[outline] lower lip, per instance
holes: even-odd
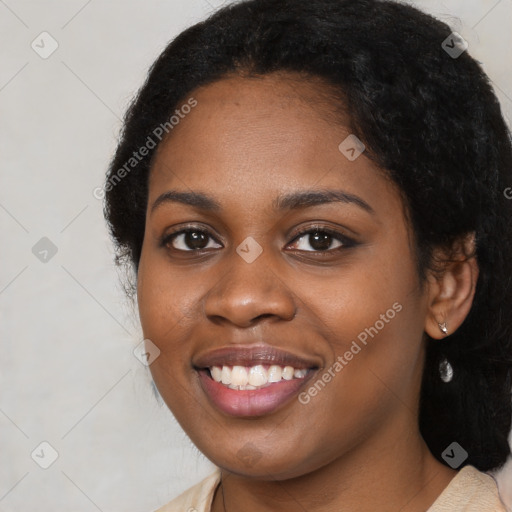
[[[299,391],[304,384],[310,379],[314,372],[310,370],[308,374],[303,378],[299,379],[283,380],[260,389],[252,390],[234,390],[229,388],[222,384],[217,382],[211,378],[208,370],[198,370],[200,381],[203,389],[210,399],[220,410],[229,415],[241,417],[249,417],[260,416],[271,413],[291,400]]]

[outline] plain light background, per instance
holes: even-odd
[[[114,149],[124,110],[144,79],[148,67],[172,38],[185,28],[202,19],[224,2],[211,0],[88,0],[50,1],[0,0],[0,163],[1,167],[0,198],[1,259],[0,274],[0,511],[151,512],[211,472],[214,466],[193,446],[170,413],[153,393],[149,372],[134,356],[132,351],[143,338],[135,311],[123,294],[99,202],[92,191],[103,184],[104,174]],[[512,0],[445,0],[412,2],[447,22],[468,41],[470,54],[482,62],[494,85],[508,120],[512,119]],[[512,463],[497,475],[504,498],[512,505]],[[44,59],[30,46],[34,40],[39,52],[49,51],[52,44],[59,44],[55,52]],[[58,456],[47,469],[40,468]]]

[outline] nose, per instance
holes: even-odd
[[[216,323],[229,322],[240,327],[251,327],[260,319],[268,317],[284,320],[291,320],[296,315],[296,305],[291,291],[279,276],[275,265],[271,265],[270,257],[263,252],[252,264],[247,262],[234,251],[232,256],[226,263],[226,271],[207,294],[204,299],[204,308],[205,314],[209,320]]]

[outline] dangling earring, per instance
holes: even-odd
[[[440,377],[443,382],[447,383],[451,381],[453,377],[453,368],[445,356],[441,361],[439,365],[439,371]],[[446,322],[438,323],[439,328],[443,334],[447,335],[448,331]]]
[[[441,361],[439,365],[439,371],[440,377],[443,382],[447,383],[451,381],[453,377],[453,368],[445,356]]]

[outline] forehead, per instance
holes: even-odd
[[[257,77],[246,77],[229,75],[222,79],[191,91],[181,103],[182,106],[193,98],[197,105],[179,117],[174,116],[174,126],[159,146],[154,160],[158,161],[162,154],[164,158],[185,156],[194,157],[195,152],[186,151],[182,144],[185,140],[202,155],[207,149],[210,155],[219,154],[220,150],[243,151],[242,145],[255,146],[266,143],[268,147],[286,137],[291,147],[293,141],[291,135],[313,136],[317,134],[324,137],[326,131],[332,131],[332,124],[343,125],[342,105],[333,98],[334,91],[319,78],[312,77],[307,80],[297,74],[280,72]],[[209,146],[214,141],[214,147]]]
[[[203,150],[224,149],[229,143],[231,152],[242,151],[244,143],[252,147],[265,142],[268,147],[287,136],[291,147],[290,135],[324,136],[326,131],[332,131],[332,126],[343,127],[348,125],[349,117],[345,114],[343,103],[340,99],[341,93],[317,77],[305,77],[297,73],[278,72],[268,75],[247,77],[236,75],[229,75],[220,80],[198,88],[189,93],[181,105],[192,99],[197,103],[191,112],[174,119],[178,122],[159,146],[158,153],[180,153],[181,141],[186,140],[193,144],[194,150]],[[215,140],[215,148],[206,147]]]
[[[270,193],[274,198],[277,193],[306,188],[345,188],[349,193],[358,190],[358,194],[373,195],[376,186],[389,187],[380,170],[364,154],[351,162],[340,150],[339,145],[351,135],[348,119],[343,110],[343,103],[321,79],[302,80],[298,75],[277,73],[270,76],[251,78],[232,76],[193,90],[184,102],[192,97],[198,104],[181,119],[158,148],[150,176],[150,201],[167,188],[190,190],[214,191],[220,202],[228,203],[238,197],[251,200],[256,205],[259,197],[266,202]]]

